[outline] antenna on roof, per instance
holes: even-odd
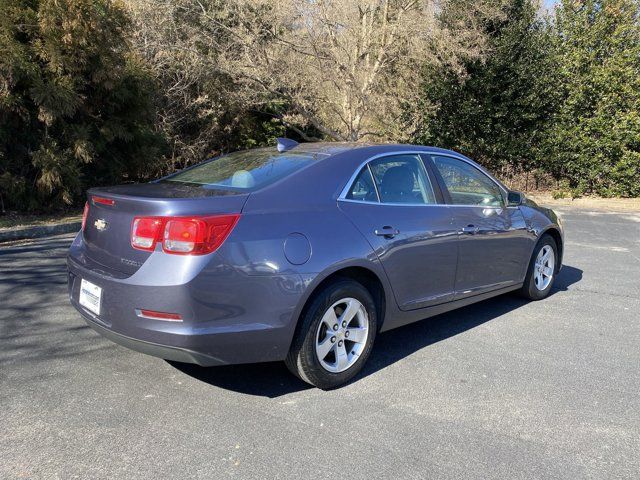
[[[294,140],[285,138],[278,137],[277,140],[277,149],[280,153],[281,152],[287,151],[297,146],[299,143]]]

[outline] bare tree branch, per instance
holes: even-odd
[[[447,0],[241,0],[125,0],[137,14],[141,31],[138,39],[138,46],[168,84],[167,92],[174,104],[167,111],[167,123],[186,121],[184,113],[193,107],[215,121],[226,103],[267,112],[275,100],[285,111],[274,116],[305,139],[305,128],[311,127],[332,140],[359,140],[364,137],[403,139],[410,130],[401,119],[407,104],[416,103],[421,81],[419,70],[425,64],[446,63],[454,66],[461,56],[468,58],[483,55],[484,35],[474,20],[478,9],[491,16],[499,10],[494,1],[476,0],[459,7],[462,13],[459,28],[444,28],[438,20],[438,11],[446,5]],[[283,119],[294,115],[298,125]],[[189,108],[179,113],[181,105]]]

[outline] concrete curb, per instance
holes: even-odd
[[[0,230],[0,243],[17,240],[38,238],[73,232],[79,231],[81,227],[81,221],[72,221],[72,222],[50,225],[42,225],[3,230]]]

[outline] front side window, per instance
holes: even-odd
[[[442,156],[433,156],[433,161],[437,169],[442,177],[451,197],[452,203],[456,205],[501,206],[505,205],[502,191],[496,183],[479,170],[468,163],[464,161],[450,157]]]
[[[252,191],[272,183],[293,173],[314,161],[318,154],[297,154],[293,152],[278,152],[274,149],[259,149],[231,153],[203,163],[162,180],[164,182],[174,182],[201,186],[209,188],[218,188],[236,191]]]
[[[436,200],[432,186],[420,156],[411,154],[385,157],[374,160],[369,164],[379,193],[381,203],[404,204],[435,204]]]

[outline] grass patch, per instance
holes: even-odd
[[[40,215],[21,214],[9,213],[0,216],[0,229],[9,229],[42,225],[51,225],[69,222],[70,221],[80,221],[82,217],[82,211],[73,211],[56,214]]]
[[[569,195],[565,196],[557,195],[556,192],[547,193],[537,192],[526,193],[527,196],[543,206],[555,207],[566,206],[584,209],[617,212],[640,212],[640,198],[607,198],[591,196],[585,196],[577,198],[573,198]]]

